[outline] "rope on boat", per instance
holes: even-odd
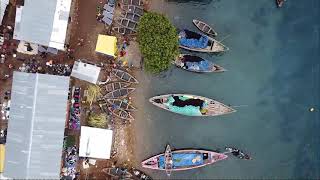
[[[229,34],[223,38],[223,39],[217,42],[222,43],[222,41],[223,41],[230,37],[232,35],[230,34]]]
[[[229,106],[232,107],[248,107],[250,105],[238,105],[236,106]]]

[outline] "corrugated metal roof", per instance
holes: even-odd
[[[23,40],[29,42],[42,45],[48,46],[59,49],[63,49],[66,33],[69,15],[71,3],[71,0],[25,0],[24,6],[18,7],[16,13],[16,17],[14,33],[14,38],[19,40]]]
[[[14,72],[12,90],[10,114],[10,118],[8,130],[6,149],[6,154],[4,172],[4,176],[11,178],[22,179],[59,179],[63,142],[65,122],[66,120],[67,100],[69,85],[69,77],[58,76],[39,74],[34,74],[18,72]]]
[[[2,24],[2,20],[7,6],[9,4],[9,0],[0,0],[0,24]]]

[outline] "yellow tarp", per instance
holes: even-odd
[[[5,154],[5,146],[2,144],[0,144],[0,173],[2,173],[4,168]]]
[[[101,53],[115,57],[116,57],[115,54],[117,51],[117,41],[116,37],[112,36],[103,35],[99,34],[96,46],[96,50],[94,51]]]

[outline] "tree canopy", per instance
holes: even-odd
[[[148,12],[143,15],[140,20],[138,27],[138,40],[140,49],[144,59],[144,66],[147,71],[154,73],[159,73],[162,71],[166,70],[170,67],[171,63],[178,54],[178,36],[175,28],[168,18],[158,13],[152,12]]]

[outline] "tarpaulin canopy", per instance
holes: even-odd
[[[0,173],[2,173],[4,168],[5,154],[5,146],[2,144],[0,144]]]
[[[112,36],[104,35],[99,34],[96,46],[96,50],[94,51],[101,53],[111,56],[115,57],[115,53],[117,52],[117,41],[116,37]]]

